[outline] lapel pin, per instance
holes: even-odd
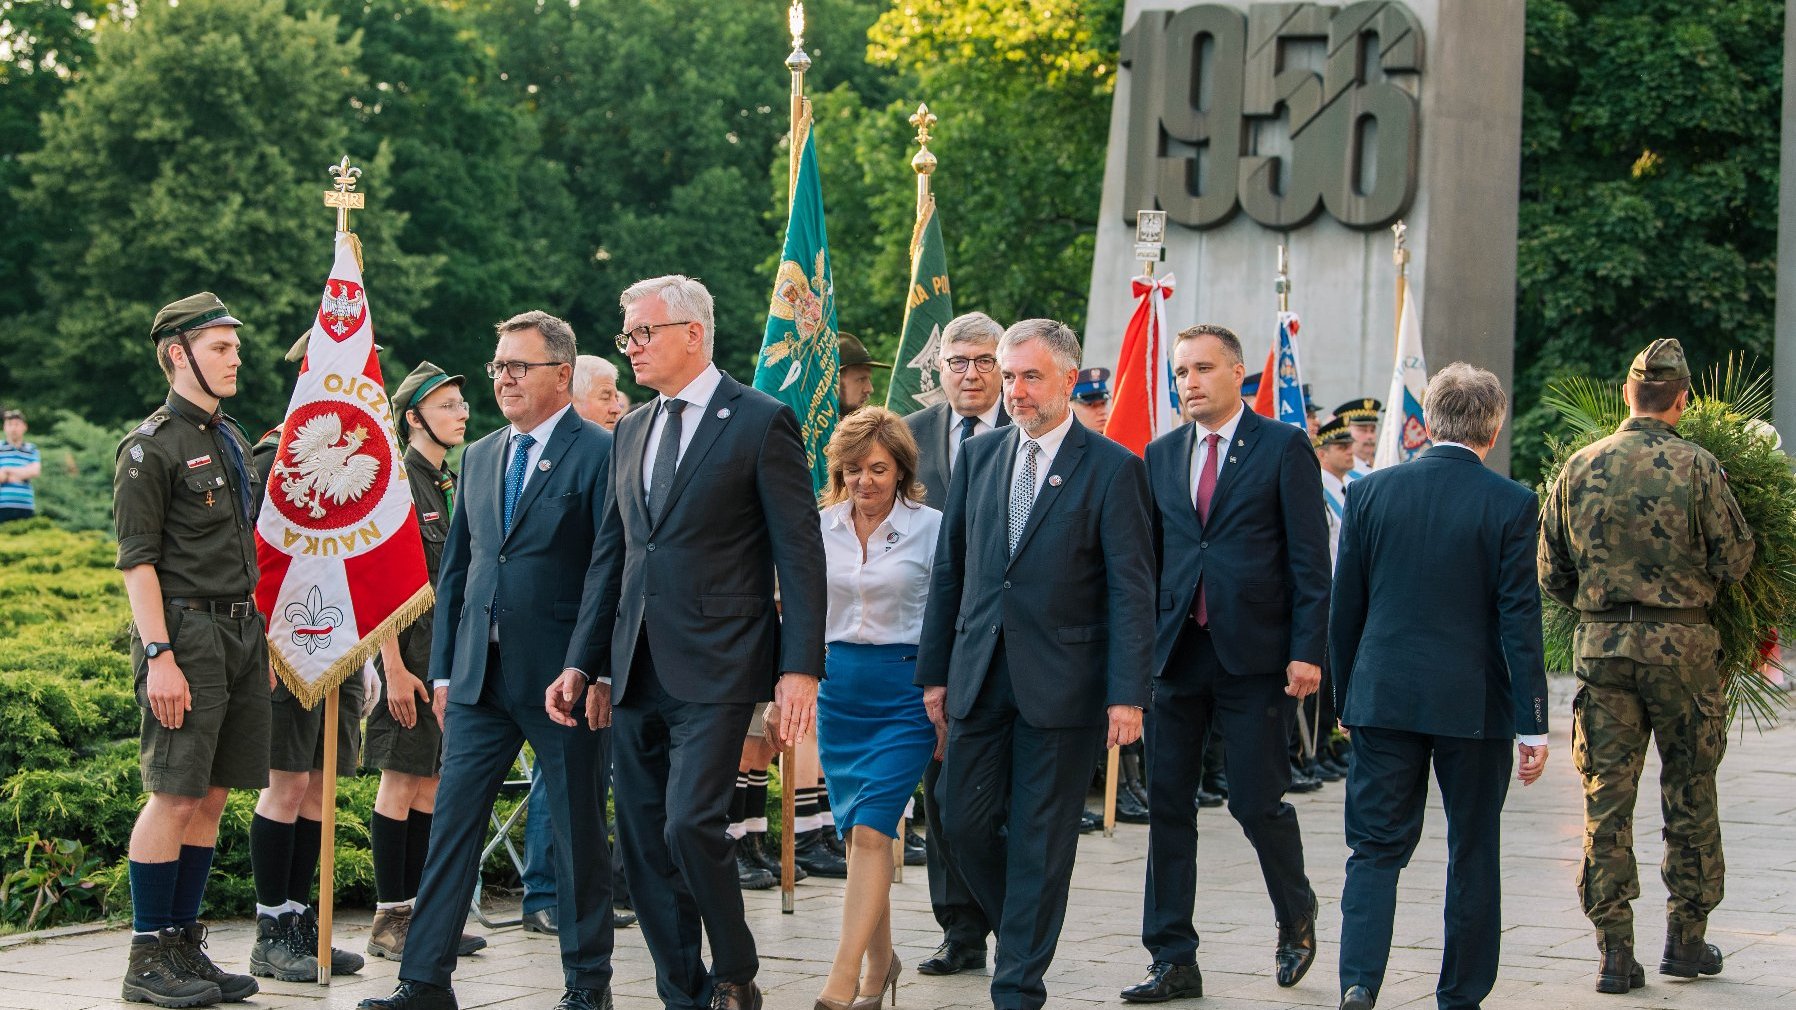
[[[886,539],[888,543],[895,544],[899,538],[899,534],[896,530],[888,532]]]
[[[1237,446],[1240,447],[1245,445],[1244,439],[1237,439]]]
[[[1050,475],[1048,482],[1051,487],[1059,487],[1063,482],[1062,478],[1059,474]]]
[[[539,461],[538,466],[539,471],[548,472],[552,467],[552,462],[546,459]]]
[[[721,420],[726,420],[730,417],[732,412],[729,408],[725,407],[719,409],[716,413],[716,417]]]
[[[1229,463],[1233,464],[1237,462],[1237,458],[1232,455],[1229,458]]]

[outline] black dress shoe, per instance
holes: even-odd
[[[925,840],[913,831],[907,831],[904,837],[903,862],[904,866],[923,866],[927,864],[927,850]]]
[[[919,974],[933,976],[953,975],[965,970],[982,969],[986,966],[986,953],[983,947],[977,949],[946,939],[932,955],[918,964],[917,969]]]
[[[1313,760],[1306,769],[1307,774],[1325,783],[1340,782],[1345,776],[1345,772],[1336,770],[1328,763],[1318,760]]]
[[[708,1010],[762,1010],[762,994],[753,981],[745,983],[714,982]]]
[[[1215,808],[1223,806],[1226,801],[1226,796],[1200,788],[1196,795],[1196,807],[1201,808]]]
[[[847,877],[847,861],[828,846],[824,839],[825,829],[817,829],[794,836],[794,861],[796,866],[802,868],[809,874],[821,877],[841,879]]]
[[[1102,829],[1103,824],[1102,816],[1088,811],[1082,811],[1079,826],[1079,833],[1085,834]]]
[[[1607,943],[1599,939],[1599,950],[1601,957],[1596,992],[1608,994],[1626,994],[1645,985],[1645,969],[1636,961],[1632,944],[1623,942]]]
[[[1308,775],[1294,763],[1291,767],[1291,782],[1286,792],[1300,794],[1314,792],[1324,787],[1322,781]]]
[[[1119,790],[1117,794],[1116,815],[1117,822],[1132,824],[1149,824],[1149,809],[1129,790]]]
[[[614,1004],[608,987],[593,989],[569,987],[552,1010],[612,1010]]]
[[[358,1005],[359,1010],[458,1010],[458,1004],[451,989],[415,981],[400,980],[394,992],[388,997],[363,999]]]
[[[628,907],[613,905],[613,920],[614,928],[628,928],[636,925],[638,921],[638,915]]]
[[[558,925],[556,915],[556,911],[552,906],[541,909],[523,913],[521,924],[524,932],[530,932],[553,936],[559,935]]]
[[[1121,991],[1120,996],[1124,1001],[1144,1003],[1151,1002],[1162,1002],[1184,998],[1197,998],[1203,996],[1202,975],[1197,965],[1176,965],[1169,962],[1157,961],[1150,966],[1147,974],[1142,981]]]
[[[1339,1005],[1340,1010],[1373,1010],[1376,1001],[1367,988],[1361,985],[1356,985],[1348,988],[1344,994]]]
[[[1659,970],[1660,974],[1684,978],[1695,978],[1701,975],[1719,975],[1723,967],[1723,957],[1719,948],[1700,939],[1687,943],[1679,942],[1672,936],[1668,936]]]
[[[1316,952],[1315,921],[1317,910],[1317,901],[1312,893],[1310,912],[1306,917],[1290,925],[1280,924],[1278,944],[1275,954],[1276,979],[1278,986],[1288,988],[1294,986],[1304,977],[1314,960]]]

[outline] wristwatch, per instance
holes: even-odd
[[[152,659],[164,653],[173,652],[173,647],[171,643],[163,642],[149,642],[144,644],[144,655],[148,658]]]

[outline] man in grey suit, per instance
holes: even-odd
[[[962,446],[969,437],[1009,425],[1010,419],[1002,404],[996,352],[1003,328],[985,313],[971,312],[955,318],[942,330],[937,372],[945,399],[904,418],[919,446],[919,480],[925,485],[925,504],[940,511],[945,505],[950,476]],[[925,839],[930,900],[934,916],[943,930],[943,941],[932,955],[918,964],[919,974],[949,975],[986,966],[986,941],[992,929],[956,866],[950,844],[940,829],[941,817],[936,785],[942,768],[941,760],[931,759],[924,773],[924,816],[929,826]]]
[[[495,358],[487,367],[501,411],[511,423],[470,445],[462,460],[463,484],[441,560],[430,666],[437,715],[445,720],[445,749],[428,856],[394,994],[360,1002],[363,1010],[454,1010],[457,1001],[449,987],[462,927],[477,881],[481,845],[498,789],[526,740],[533,747],[546,788],[540,798],[553,829],[562,958],[566,990],[556,1010],[609,1010],[612,940],[610,855],[603,839],[608,735],[595,724],[555,726],[541,708],[542,695],[564,668],[599,670],[604,659],[593,650],[593,626],[578,626],[581,583],[604,515],[613,438],[570,408],[576,342],[567,322],[535,310],[500,323]]]
[[[998,950],[990,996],[996,1010],[1034,1010],[1046,1004],[1045,976],[1062,926],[1092,756],[1102,744],[1125,745],[1138,738],[1148,694],[1154,631],[1154,580],[1148,481],[1144,463],[1124,448],[1074,423],[1069,400],[1081,358],[1078,339],[1065,324],[1038,318],[1008,329],[997,348],[1007,405],[1016,425],[966,441],[948,492],[919,650],[917,675],[931,718],[948,731],[940,791],[942,822],[966,881],[988,920],[998,923]],[[999,832],[1007,826],[1012,845],[999,844]]]
[[[777,701],[776,735],[790,743],[811,730],[823,664],[823,623],[827,608],[822,540],[810,473],[792,409],[722,373],[713,363],[713,302],[699,281],[675,275],[638,282],[623,293],[624,331],[616,340],[639,381],[662,395],[619,421],[607,512],[587,575],[582,617],[609,648],[609,685],[586,690],[592,678],[568,669],[543,698],[551,717],[570,727],[582,691],[589,721],[615,720],[618,835],[644,938],[656,965],[658,992],[666,1007],[759,1010],[758,954],[747,926],[727,826],[734,773],[754,708],[771,698]],[[709,938],[713,964],[708,972],[702,958],[701,936]],[[776,573],[785,617],[774,597]]]

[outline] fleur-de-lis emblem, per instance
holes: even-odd
[[[309,655],[330,645],[332,635],[343,622],[343,613],[340,608],[325,605],[320,588],[316,586],[310,588],[304,602],[295,602],[288,605],[285,612],[286,619],[294,625],[291,637],[294,646],[303,647]]]

